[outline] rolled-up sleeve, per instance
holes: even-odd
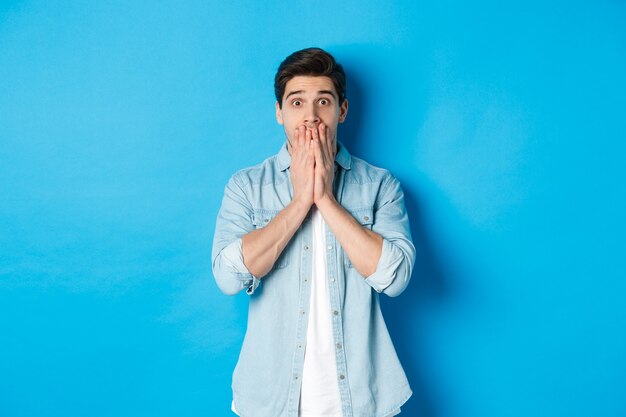
[[[212,270],[217,284],[221,291],[228,295],[234,295],[244,289],[248,295],[252,295],[260,283],[260,279],[250,273],[244,263],[242,248],[242,237],[254,229],[252,218],[252,210],[246,197],[240,181],[235,174],[229,181],[225,188],[224,195],[217,219],[212,251]]]
[[[376,271],[365,279],[366,283],[379,293],[383,293],[391,297],[395,297],[401,294],[406,288],[410,280],[416,255],[415,248],[412,242],[409,221],[404,202],[404,194],[398,180],[389,174],[381,189],[375,210],[372,230],[382,236],[383,240],[381,256],[377,264]]]

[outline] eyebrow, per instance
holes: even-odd
[[[334,98],[336,97],[333,91],[327,90],[321,90],[317,92],[319,93],[317,94],[328,94],[332,96]]]
[[[318,93],[318,95],[324,94],[328,94],[332,96],[333,98],[337,98],[336,97],[333,91],[329,90],[319,90]],[[298,91],[293,91],[286,95],[285,100],[291,96],[291,95],[300,94],[304,93],[304,90],[296,90]]]

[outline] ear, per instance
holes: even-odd
[[[278,123],[278,124],[283,125],[284,123],[282,116],[282,111],[278,102],[277,100],[275,104],[276,112],[276,119]]]
[[[339,123],[343,123],[344,122],[348,112],[348,100],[346,99],[345,98],[341,106],[340,107],[340,112],[338,121]]]

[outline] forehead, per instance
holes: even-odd
[[[288,81],[285,86],[284,96],[285,96],[294,91],[301,91],[305,94],[309,94],[314,95],[323,90],[332,91],[335,96],[337,95],[333,82],[329,77],[323,76],[295,76]]]

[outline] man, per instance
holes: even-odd
[[[408,286],[415,257],[403,195],[399,182],[386,170],[375,167],[351,155],[337,137],[337,125],[345,120],[348,110],[343,69],[329,53],[317,48],[308,48],[291,54],[280,64],[275,78],[276,116],[278,123],[284,126],[286,141],[278,153],[255,166],[238,171],[229,179],[217,220],[212,256],[214,276],[221,291],[232,296],[244,289],[249,296],[248,326],[232,382],[233,398],[231,409],[242,417],[389,417],[397,414],[412,392],[390,338],[380,309],[379,293],[396,297]]]

